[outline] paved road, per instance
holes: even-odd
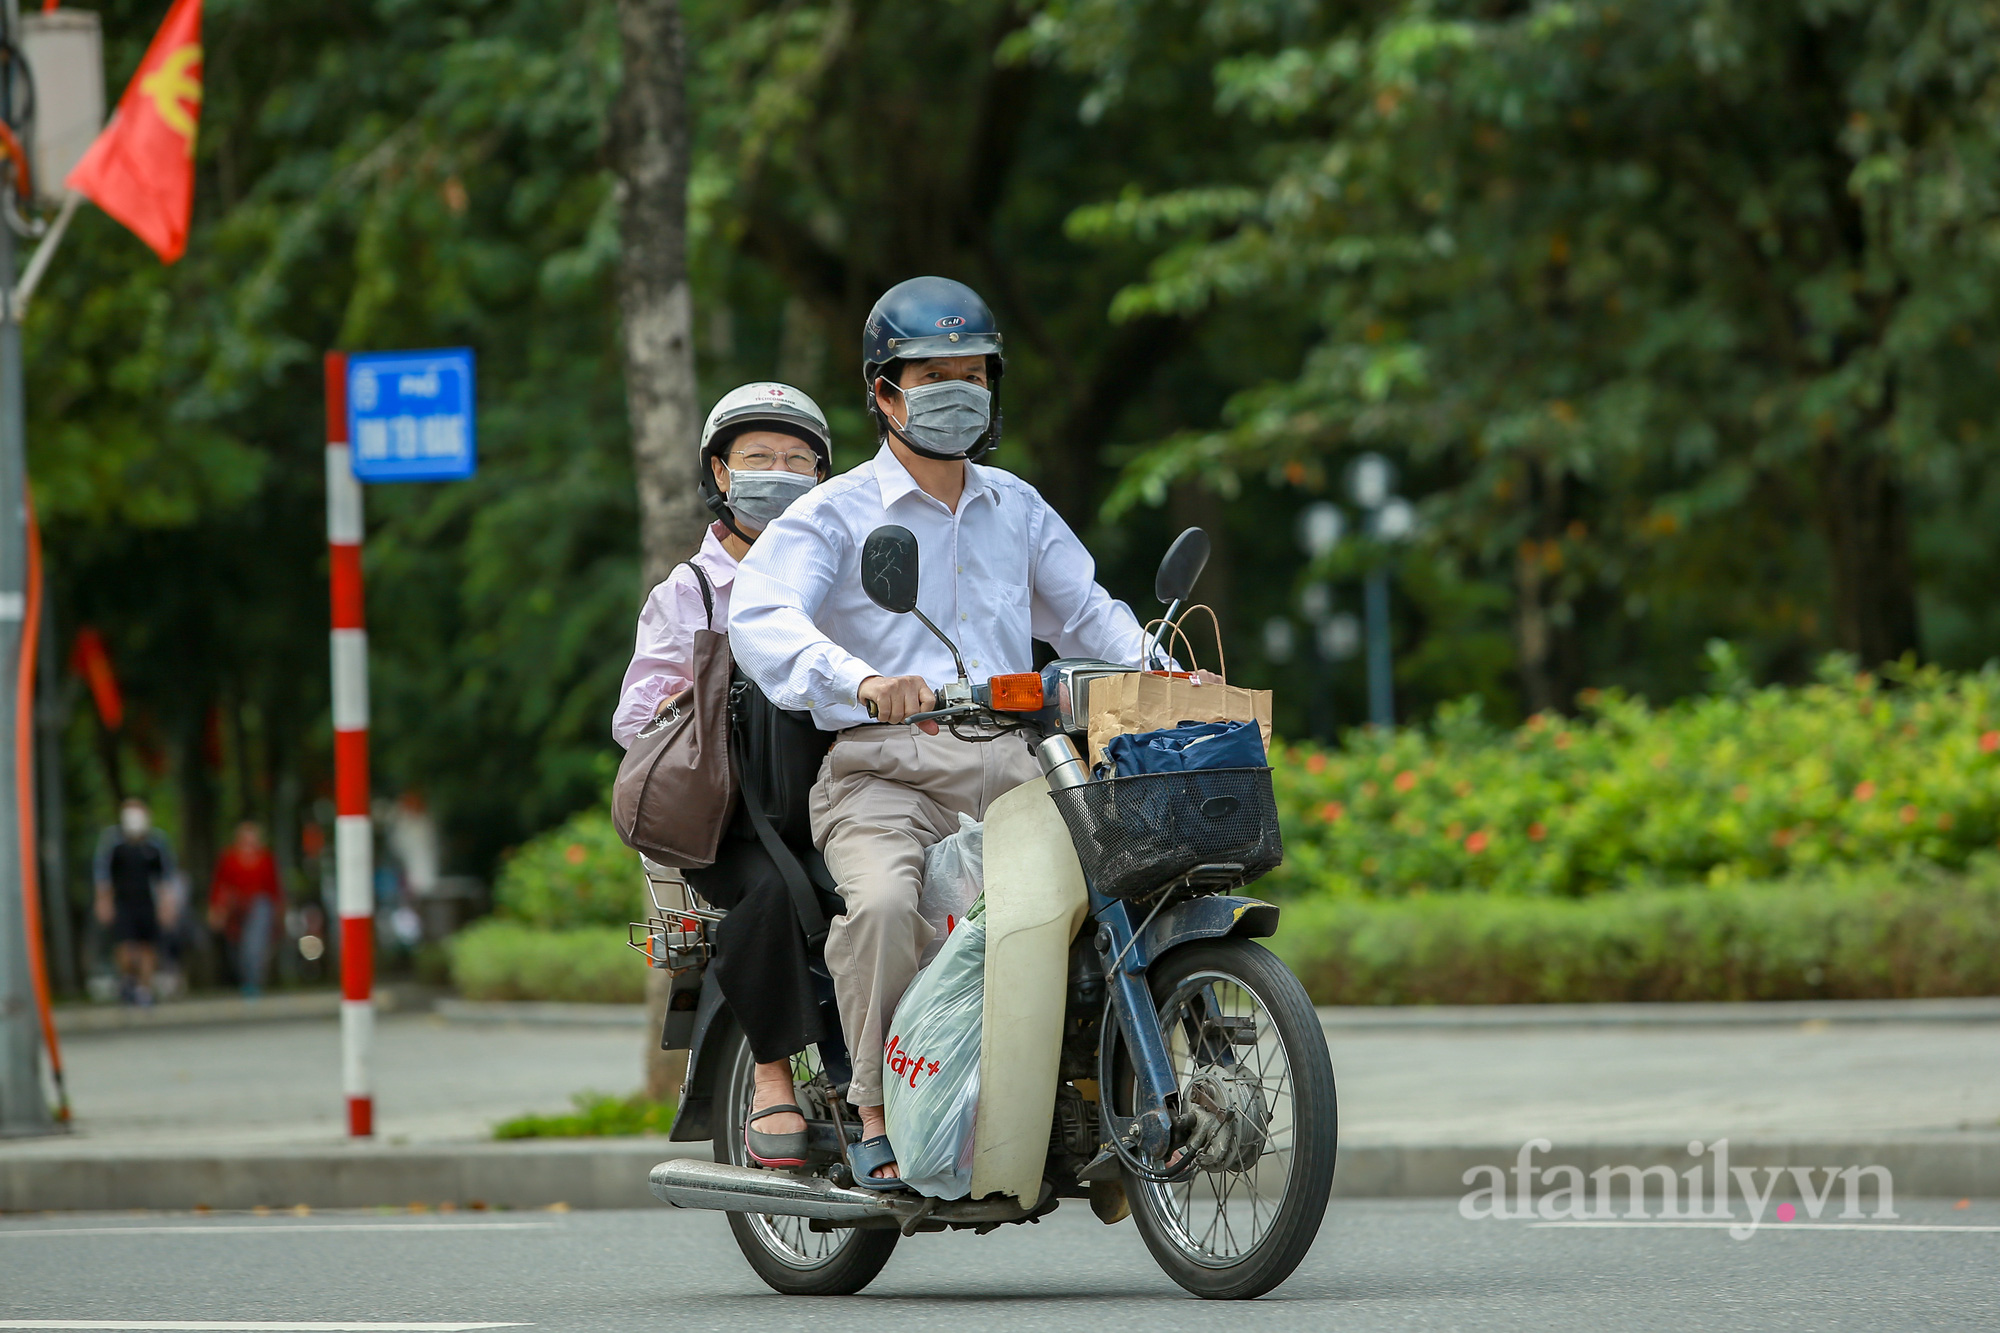
[[[1222,1308],[1188,1299],[1158,1271],[1129,1223],[1105,1229],[1083,1209],[1066,1207],[1039,1226],[907,1240],[870,1290],[855,1300],[789,1300],[768,1293],[741,1261],[719,1216],[665,1211],[412,1217],[408,1215],[0,1218],[0,1328],[53,1327],[52,1320],[118,1320],[95,1327],[161,1328],[161,1321],[315,1321],[320,1327],[504,1322],[548,1330],[817,1330],[858,1333],[977,1320],[981,1329],[1200,1330],[1382,1329],[1565,1330],[1991,1330],[2000,1324],[2000,1203],[1902,1202],[1902,1225],[1955,1228],[1890,1232],[1818,1225],[1808,1230],[1766,1231],[1740,1243],[1719,1230],[1555,1230],[1517,1222],[1463,1221],[1451,1201],[1335,1202],[1308,1263],[1288,1284],[1258,1303]]]
[[[1340,1088],[1344,1143],[1518,1142],[1540,1134],[1561,1143],[1679,1141],[1694,1137],[1861,1137],[1881,1133],[1990,1131],[2000,1126],[2000,1023],[1789,1023],[1742,1027],[1332,1031],[1329,1037]],[[79,1035],[65,1043],[80,1140],[131,1147],[333,1144],[344,1132],[336,1024],[300,1022]],[[563,1110],[580,1090],[625,1093],[637,1085],[642,1032],[622,1027],[468,1023],[417,1015],[384,1017],[377,1028],[377,1124],[384,1140],[420,1143],[484,1138],[495,1121],[529,1110]],[[70,1152],[74,1139],[0,1145],[0,1153]]]

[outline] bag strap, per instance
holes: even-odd
[[[738,774],[742,800],[761,842],[784,878],[809,950],[819,947],[827,935],[829,926],[803,864],[777,834],[751,776],[744,765]]]
[[[1183,612],[1180,621],[1168,626],[1168,632],[1161,645],[1170,651],[1173,644],[1177,639],[1187,650],[1189,671],[1199,670],[1191,640],[1182,628],[1187,617],[1197,611],[1206,612],[1210,617],[1215,633],[1218,663],[1217,675],[1226,683],[1227,676],[1226,663],[1219,628],[1219,621],[1213,609],[1206,604],[1196,604]],[[1154,626],[1164,623],[1164,616],[1147,623],[1144,629],[1150,633]],[[1142,664],[1142,670],[1152,669]]]
[[[712,587],[708,578],[698,565],[691,560],[685,563],[696,578],[705,608],[705,626],[712,630],[714,614],[714,600]]]

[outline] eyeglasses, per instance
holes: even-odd
[[[780,455],[768,449],[755,448],[747,450],[732,450],[728,456],[729,465],[736,470],[753,471],[769,471],[781,465],[790,472],[802,475],[817,475],[820,465],[818,456],[809,449],[792,450]]]

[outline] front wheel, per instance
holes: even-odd
[[[1245,1299],[1260,1296],[1288,1278],[1303,1260],[1319,1230],[1331,1189],[1338,1137],[1335,1084],[1323,1030],[1302,985],[1271,953],[1249,940],[1223,939],[1178,948],[1151,970],[1149,980],[1179,1087],[1181,1114],[1176,1151],[1160,1174],[1179,1177],[1190,1153],[1199,1159],[1188,1178],[1163,1183],[1125,1176],[1135,1222],[1156,1261],[1182,1288],[1207,1299]]]
[[[852,1295],[867,1286],[886,1264],[900,1237],[898,1231],[848,1228],[814,1231],[806,1218],[729,1212],[728,1223],[746,1260],[771,1289],[787,1295]],[[714,1146],[714,1160],[738,1166],[754,1166],[746,1153],[744,1129],[753,1104],[755,1061],[746,1036],[732,1027],[720,1072],[723,1080]],[[798,1104],[810,1117],[827,1114],[816,1091],[808,1088],[820,1070],[816,1046],[793,1058],[793,1074]]]

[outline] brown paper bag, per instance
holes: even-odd
[[[1272,694],[1267,690],[1251,690],[1223,683],[1197,684],[1183,674],[1137,671],[1095,679],[1090,684],[1088,725],[1089,761],[1093,766],[1103,760],[1105,744],[1114,736],[1170,728],[1184,722],[1257,721],[1267,750],[1271,740]],[[1193,650],[1178,628],[1173,632],[1187,648],[1191,669]],[[1213,621],[1214,612],[1203,605],[1189,610],[1208,610]],[[1222,664],[1218,626],[1218,665]]]

